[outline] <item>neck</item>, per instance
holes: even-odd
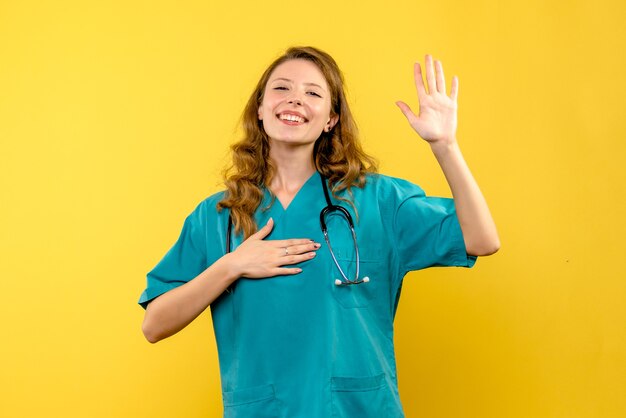
[[[300,188],[311,176],[316,171],[312,155],[313,147],[309,146],[305,147],[273,146],[270,150],[270,156],[275,167],[275,172],[270,184],[270,189],[275,193],[286,192],[290,193],[297,192]]]

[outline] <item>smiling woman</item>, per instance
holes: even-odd
[[[319,137],[322,130],[328,132],[334,125],[337,119],[336,115],[330,116],[331,102],[327,84],[323,75],[316,65],[307,60],[297,59],[284,62],[275,69],[266,86],[258,112],[259,117],[269,138],[271,152],[277,152],[281,146],[303,146],[312,145]]]
[[[207,198],[187,217],[179,239],[148,276],[148,285],[138,302],[147,309],[142,330],[151,343],[177,333],[210,306],[219,355],[225,417],[403,417],[398,390],[393,339],[393,322],[405,273],[433,266],[473,266],[477,256],[491,254],[499,248],[498,236],[486,204],[461,154],[455,138],[458,82],[454,77],[450,95],[446,94],[441,63],[426,56],[427,92],[418,63],[414,69],[420,107],[418,116],[403,102],[397,103],[416,132],[429,143],[448,180],[455,199],[427,197],[419,187],[404,180],[377,174],[373,160],[362,150],[344,92],[342,74],[331,56],[312,47],[291,48],[264,72],[243,113],[244,138],[233,146],[233,164],[225,177],[226,190]]]
[[[253,217],[262,197],[259,185],[269,184],[273,181],[282,182],[282,178],[294,178],[294,173],[276,177],[274,172],[285,164],[275,165],[278,157],[282,163],[286,161],[305,169],[296,183],[280,184],[269,187],[285,208],[307,177],[316,169],[328,179],[334,196],[341,200],[340,193],[352,186],[363,186],[366,173],[377,171],[373,159],[364,152],[358,140],[358,132],[346,98],[342,73],[333,58],[326,53],[314,48],[304,47],[290,49],[268,67],[261,77],[249,99],[243,114],[244,138],[233,146],[233,164],[225,182],[228,192],[219,204],[220,208],[230,209],[236,232],[242,232],[246,238],[258,229]],[[270,143],[279,132],[269,133],[281,126],[291,135],[284,125],[276,121],[281,111],[286,115],[290,113],[310,119],[303,107],[308,107],[318,118],[316,127],[314,123],[306,123],[304,129],[314,136],[313,141],[290,147],[287,142],[271,148]],[[273,110],[272,106],[281,106],[279,110]],[[287,152],[282,158],[276,154]]]

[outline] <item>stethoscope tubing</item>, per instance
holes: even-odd
[[[359,279],[360,269],[360,259],[355,228],[352,217],[345,207],[338,205],[333,205],[330,199],[330,195],[328,191],[326,178],[320,174],[320,176],[327,206],[320,211],[320,226],[334,263],[339,271],[343,280],[337,279],[334,283],[339,286],[353,285],[368,282],[370,278]],[[356,270],[354,279],[350,280],[341,267],[332,248],[325,219],[328,214],[333,212],[337,212],[341,213],[348,223],[351,233],[353,241],[356,259]]]

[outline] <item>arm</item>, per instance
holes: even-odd
[[[432,56],[426,55],[426,76],[428,93],[424,85],[420,63],[416,63],[414,69],[415,82],[419,101],[419,113],[417,117],[404,102],[396,102],[413,128],[430,146],[445,176],[453,195],[460,225],[462,230],[467,253],[471,255],[481,256],[493,254],[499,249],[500,243],[496,227],[485,200],[462,155],[456,139],[457,115],[458,77],[453,77],[450,96],[446,94],[445,81],[441,61],[435,61],[434,69]]]
[[[176,333],[188,325],[233,283],[241,277],[256,278],[298,274],[302,270],[298,268],[285,268],[280,266],[295,264],[313,258],[320,245],[308,239],[263,240],[273,229],[273,220],[271,219],[266,225],[246,240],[233,252],[223,256],[192,280],[159,296],[148,304],[142,326],[142,330],[148,342],[155,343]]]
[[[147,306],[142,327],[143,334],[150,343],[155,343],[172,335],[184,328],[206,309],[212,302],[238,278],[229,253],[221,258],[197,276],[188,282],[165,293],[152,300]]]

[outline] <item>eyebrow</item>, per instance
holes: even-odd
[[[323,87],[315,83],[304,83],[304,85],[309,86],[314,86],[319,88],[323,90],[323,91],[327,91]],[[273,80],[271,80],[272,82],[277,81],[282,81],[293,82],[293,80],[285,78],[277,78]]]

